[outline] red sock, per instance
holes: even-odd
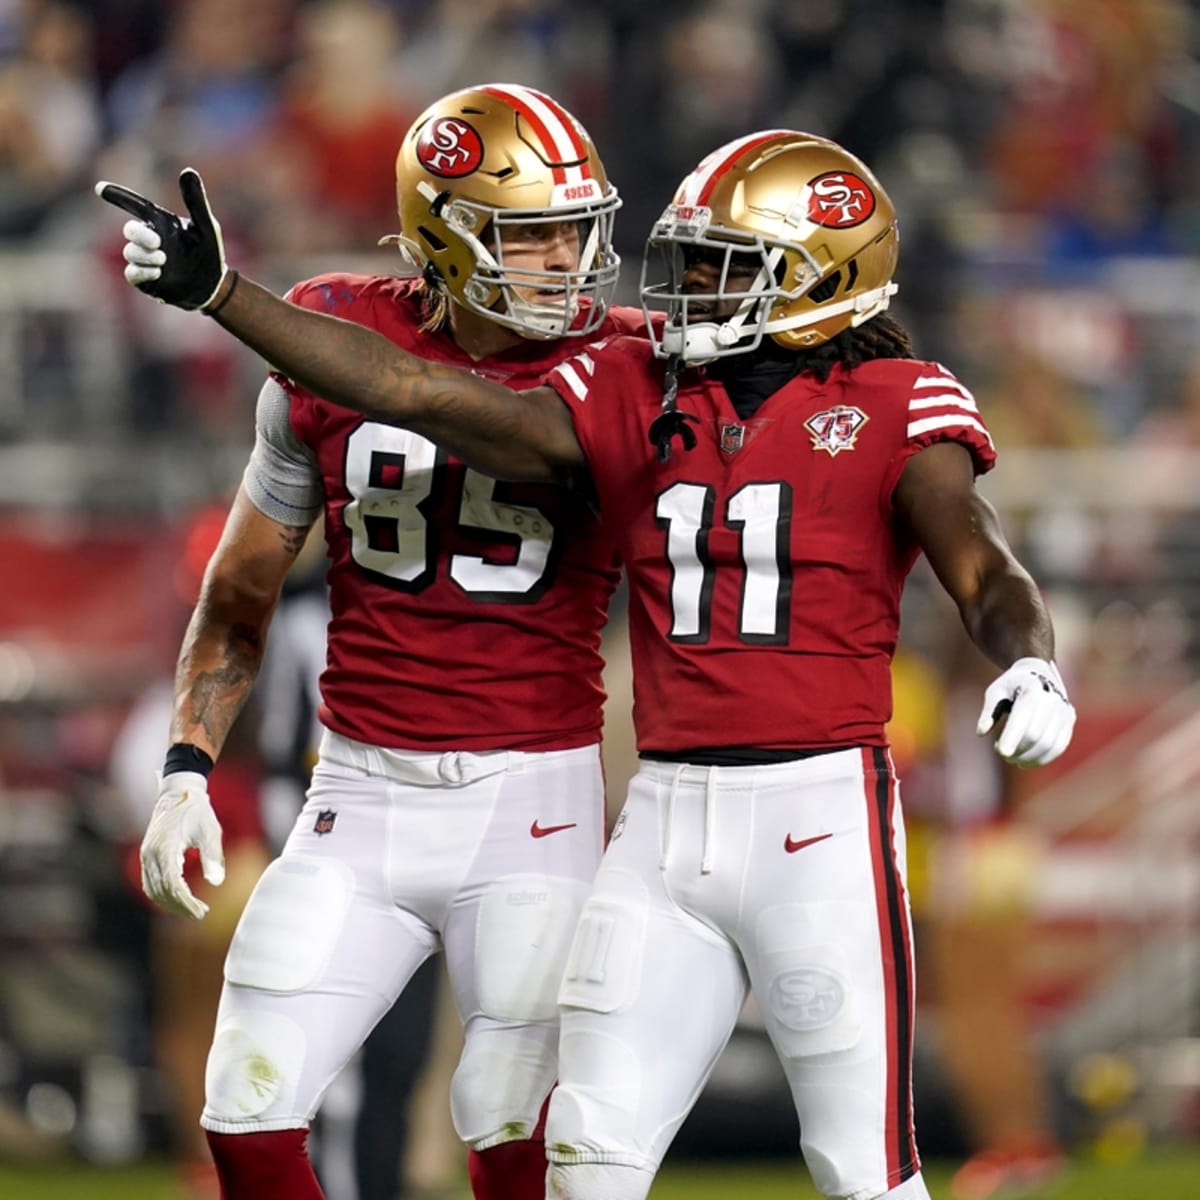
[[[220,1181],[222,1200],[325,1200],[306,1152],[308,1131],[303,1128],[232,1135],[208,1131],[206,1135]]]
[[[480,1152],[468,1151],[468,1174],[474,1200],[545,1200],[547,1162],[545,1154],[544,1128],[548,1099],[542,1108],[538,1123],[529,1139],[505,1143]]]

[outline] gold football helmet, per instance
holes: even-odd
[[[386,240],[398,242],[433,282],[461,305],[534,339],[591,334],[602,322],[617,282],[619,259],[612,245],[613,217],[620,203],[589,136],[573,116],[547,95],[517,84],[489,84],[458,91],[436,102],[415,121],[403,141],[396,162],[397,194],[401,233]],[[562,271],[534,270],[505,263],[503,235],[506,227],[578,222],[580,252],[576,268]],[[517,293],[521,287],[537,289],[545,302],[532,302]]]
[[[863,163],[832,141],[804,132],[773,129],[742,137],[709,154],[683,182],[650,235],[643,263],[641,294],[657,355],[695,363],[754,350],[767,335],[781,345],[799,350],[812,348],[886,310],[897,286],[891,281],[899,252],[895,209],[875,177]],[[684,292],[683,273],[698,254],[721,266],[716,292],[701,294]],[[759,270],[746,292],[726,288],[734,255],[739,265],[758,262]],[[651,308],[666,309],[667,319],[661,334],[653,334]]]

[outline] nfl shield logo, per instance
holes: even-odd
[[[744,425],[730,423],[722,426],[720,433],[720,448],[722,452],[728,455],[734,454],[742,447],[744,438]]]
[[[319,835],[325,835],[332,831],[336,817],[336,810],[321,810],[317,815],[313,828],[314,832]]]

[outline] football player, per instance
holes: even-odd
[[[466,1037],[450,1095],[477,1200],[539,1200],[547,1170],[538,1117],[556,1076],[557,991],[571,935],[603,847],[604,793],[598,746],[602,720],[600,636],[618,575],[617,558],[586,497],[552,486],[498,484],[417,434],[361,416],[283,374],[270,373],[258,398],[255,445],[187,634],[176,673],[174,718],[158,804],[140,847],[145,893],[164,908],[199,919],[206,911],[180,872],[185,848],[199,845],[208,882],[222,878],[221,833],[206,794],[206,777],[255,678],[282,582],[314,521],[323,511],[331,611],[320,715],[325,729],[307,802],[280,857],[268,867],[238,927],[226,960],[224,989],[208,1064],[204,1124],[227,1200],[302,1200],[322,1194],[306,1157],[306,1130],[328,1086],[427,957],[441,948]],[[398,243],[419,271],[417,277],[323,275],[292,287],[292,304],[358,324],[425,360],[525,389],[594,339],[643,328],[641,311],[609,309],[619,267],[611,236],[619,198],[586,131],[552,98],[520,85],[482,85],[437,101],[412,126],[397,155]]]
[[[888,312],[898,248],[896,212],[869,168],[833,142],[802,132],[772,129],[723,145],[687,176],[650,236],[643,276],[644,305],[667,316],[653,342],[621,337],[591,348],[554,370],[547,385],[520,393],[411,356],[372,334],[296,310],[226,267],[216,226],[195,176],[184,177],[192,224],[139,200],[141,222],[127,225],[130,280],[164,301],[201,308],[300,383],[430,437],[495,477],[567,481],[596,498],[628,570],[636,725],[641,762],[574,937],[561,991],[560,1081],[550,1104],[548,1194],[566,1200],[643,1200],[665,1152],[728,1038],[751,988],[789,1081],[811,1177],[824,1195],[860,1200],[928,1200],[914,1137],[911,1082],[914,985],[902,815],[885,733],[903,579],[923,551],[980,649],[1002,670],[984,693],[979,734],[999,728],[996,751],[1022,766],[1051,762],[1069,743],[1075,716],[1055,663],[1051,620],[1032,579],[1015,558],[974,478],[994,465],[995,450],[970,392],[943,365],[916,359],[907,332]]]

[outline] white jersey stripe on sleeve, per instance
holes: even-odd
[[[959,408],[972,412],[978,412],[978,408],[974,400],[969,394],[965,396],[944,393],[940,395],[916,397],[909,400],[909,411],[920,410],[941,407],[952,407]]]
[[[985,437],[990,446],[993,442],[985,426],[979,421],[969,416],[955,413],[923,418],[908,423],[906,434],[909,439],[934,430],[968,427],[977,431]]]
[[[931,388],[948,389],[957,391],[968,397],[972,395],[969,390],[956,379],[948,374],[943,375],[927,376],[918,377],[913,386],[914,390]]]
[[[556,369],[554,373],[565,382],[576,398],[582,402],[587,400],[588,386],[575,370],[572,362],[560,364]]]

